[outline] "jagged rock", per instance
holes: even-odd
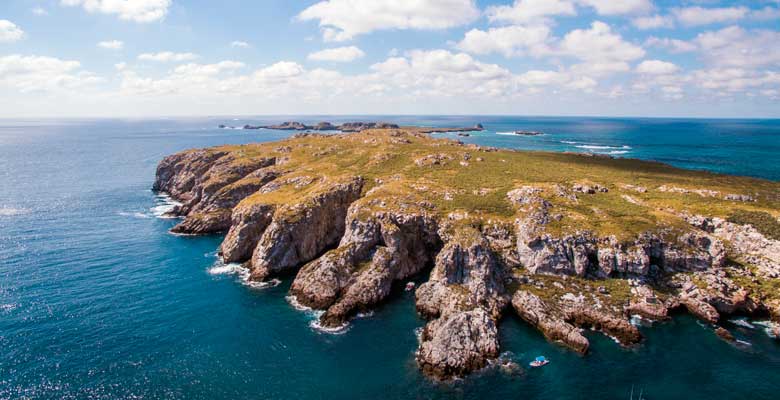
[[[597,184],[577,183],[572,186],[573,191],[582,193],[587,194],[594,194],[599,192],[604,193],[609,192],[608,188],[601,185]]]
[[[745,262],[756,267],[758,272],[767,278],[780,278],[780,241],[767,238],[752,226],[748,225],[739,225],[720,218],[708,218],[700,216],[683,215],[682,216],[692,225],[709,233],[727,242],[740,257]]]
[[[619,318],[604,312],[601,312],[593,308],[585,306],[579,306],[566,310],[565,315],[565,319],[576,326],[583,327],[590,327],[603,332],[619,341],[622,345],[628,345],[637,343],[641,341],[642,336],[638,329],[623,318]]]
[[[717,327],[714,332],[719,337],[724,340],[728,342],[733,342],[736,340],[734,336],[726,329],[722,327]]]
[[[473,310],[453,313],[433,321],[425,327],[421,336],[421,343],[416,356],[418,364],[425,375],[440,379],[448,379],[455,377],[462,376],[486,366],[489,359],[497,358],[499,351],[499,347],[496,323],[485,310],[477,308]]]
[[[682,296],[680,299],[681,304],[684,305],[689,312],[696,317],[706,322],[713,323],[717,323],[720,317],[716,309],[711,305],[695,297],[689,296]]]
[[[495,358],[498,354],[496,323],[508,301],[503,283],[503,270],[483,237],[463,237],[464,232],[456,233],[454,238],[447,234],[442,235],[450,239],[439,254],[429,280],[416,291],[416,302],[418,310],[424,315],[436,318],[426,326],[417,355],[418,363],[426,374],[441,379],[459,376],[484,366],[488,359]]]
[[[272,275],[291,269],[311,260],[339,241],[344,231],[344,221],[348,208],[360,195],[363,184],[363,178],[355,177],[345,183],[341,182],[331,184],[323,183],[324,187],[321,193],[316,194],[297,203],[281,206],[276,209],[271,223],[260,238],[251,260],[251,280],[261,281]]]
[[[231,219],[231,227],[222,243],[220,247],[220,253],[224,263],[243,262],[250,259],[253,251],[262,234],[271,222],[275,208],[274,206],[251,203],[240,204],[234,209]]]
[[[555,310],[536,295],[524,290],[518,290],[512,298],[512,305],[520,317],[541,331],[548,340],[560,342],[564,344],[568,347],[580,353],[586,353],[589,346],[589,341],[580,333],[579,329],[565,321],[559,311]]]

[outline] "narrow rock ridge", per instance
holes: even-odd
[[[159,163],[153,188],[183,203],[172,212],[185,219],[171,230],[176,233],[203,234],[228,231],[218,251],[225,263],[243,263],[250,271],[250,279],[258,281],[296,273],[289,293],[301,304],[323,311],[319,323],[328,328],[340,327],[358,313],[372,310],[386,300],[394,288],[432,268],[426,281],[414,292],[417,311],[428,320],[420,335],[415,361],[426,376],[443,380],[466,375],[485,366],[500,353],[498,326],[508,307],[549,339],[584,354],[590,344],[583,329],[598,330],[626,346],[641,343],[642,333],[628,321],[636,316],[651,320],[668,320],[673,310],[682,309],[713,325],[732,314],[780,317],[780,242],[760,232],[759,226],[729,222],[723,212],[707,217],[708,212],[750,206],[776,219],[778,206],[770,200],[780,185],[753,180],[735,188],[715,186],[721,193],[744,192],[748,183],[757,187],[747,205],[717,196],[690,196],[690,192],[659,190],[676,173],[675,169],[634,182],[627,161],[506,151],[435,139],[417,130],[385,129],[338,135],[302,134],[282,142],[186,151],[166,157]],[[694,188],[701,182],[719,183],[711,175],[701,174],[679,185]],[[593,182],[607,175],[616,182]],[[649,171],[662,167],[642,164]],[[701,194],[716,189],[700,187]]]

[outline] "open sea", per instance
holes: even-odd
[[[0,399],[547,399],[628,399],[632,390],[647,399],[780,399],[780,341],[771,340],[759,325],[752,329],[728,326],[741,342],[729,345],[686,314],[642,330],[647,340],[637,348],[623,349],[603,335],[592,333],[592,352],[584,357],[547,342],[541,334],[508,312],[499,329],[503,354],[524,366],[537,355],[546,355],[552,364],[511,377],[497,368],[488,368],[462,380],[442,385],[424,379],[414,363],[415,331],[426,323],[415,314],[413,294],[400,291],[371,315],[353,321],[346,332],[334,336],[312,328],[313,314],[295,309],[285,298],[290,279],[273,288],[259,289],[243,285],[240,277],[216,263],[215,251],[222,237],[181,237],[167,233],[176,221],[157,217],[169,205],[150,191],[157,162],[164,156],[186,148],[277,140],[292,134],[278,131],[217,129],[217,125],[268,124],[290,119],[304,122],[370,120],[429,126],[470,126],[481,122],[487,130],[464,137],[441,135],[479,144],[520,149],[591,152],[654,160],[686,168],[780,180],[780,120],[724,120],[481,117],[317,117],[209,118],[136,120],[0,120]],[[506,134],[518,130],[541,130],[545,135],[530,137]]]

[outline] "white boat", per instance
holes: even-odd
[[[405,286],[405,291],[411,291],[415,289],[415,283],[413,282],[408,282]]]
[[[547,365],[551,361],[547,360],[544,356],[538,356],[540,357],[536,357],[536,359],[530,363],[529,364],[530,366],[535,368],[540,367]]]

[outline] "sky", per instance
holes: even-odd
[[[727,1],[709,0],[132,0],[0,0],[0,118],[39,117],[118,117],[313,114],[396,114],[699,117],[780,117],[780,0]]]

